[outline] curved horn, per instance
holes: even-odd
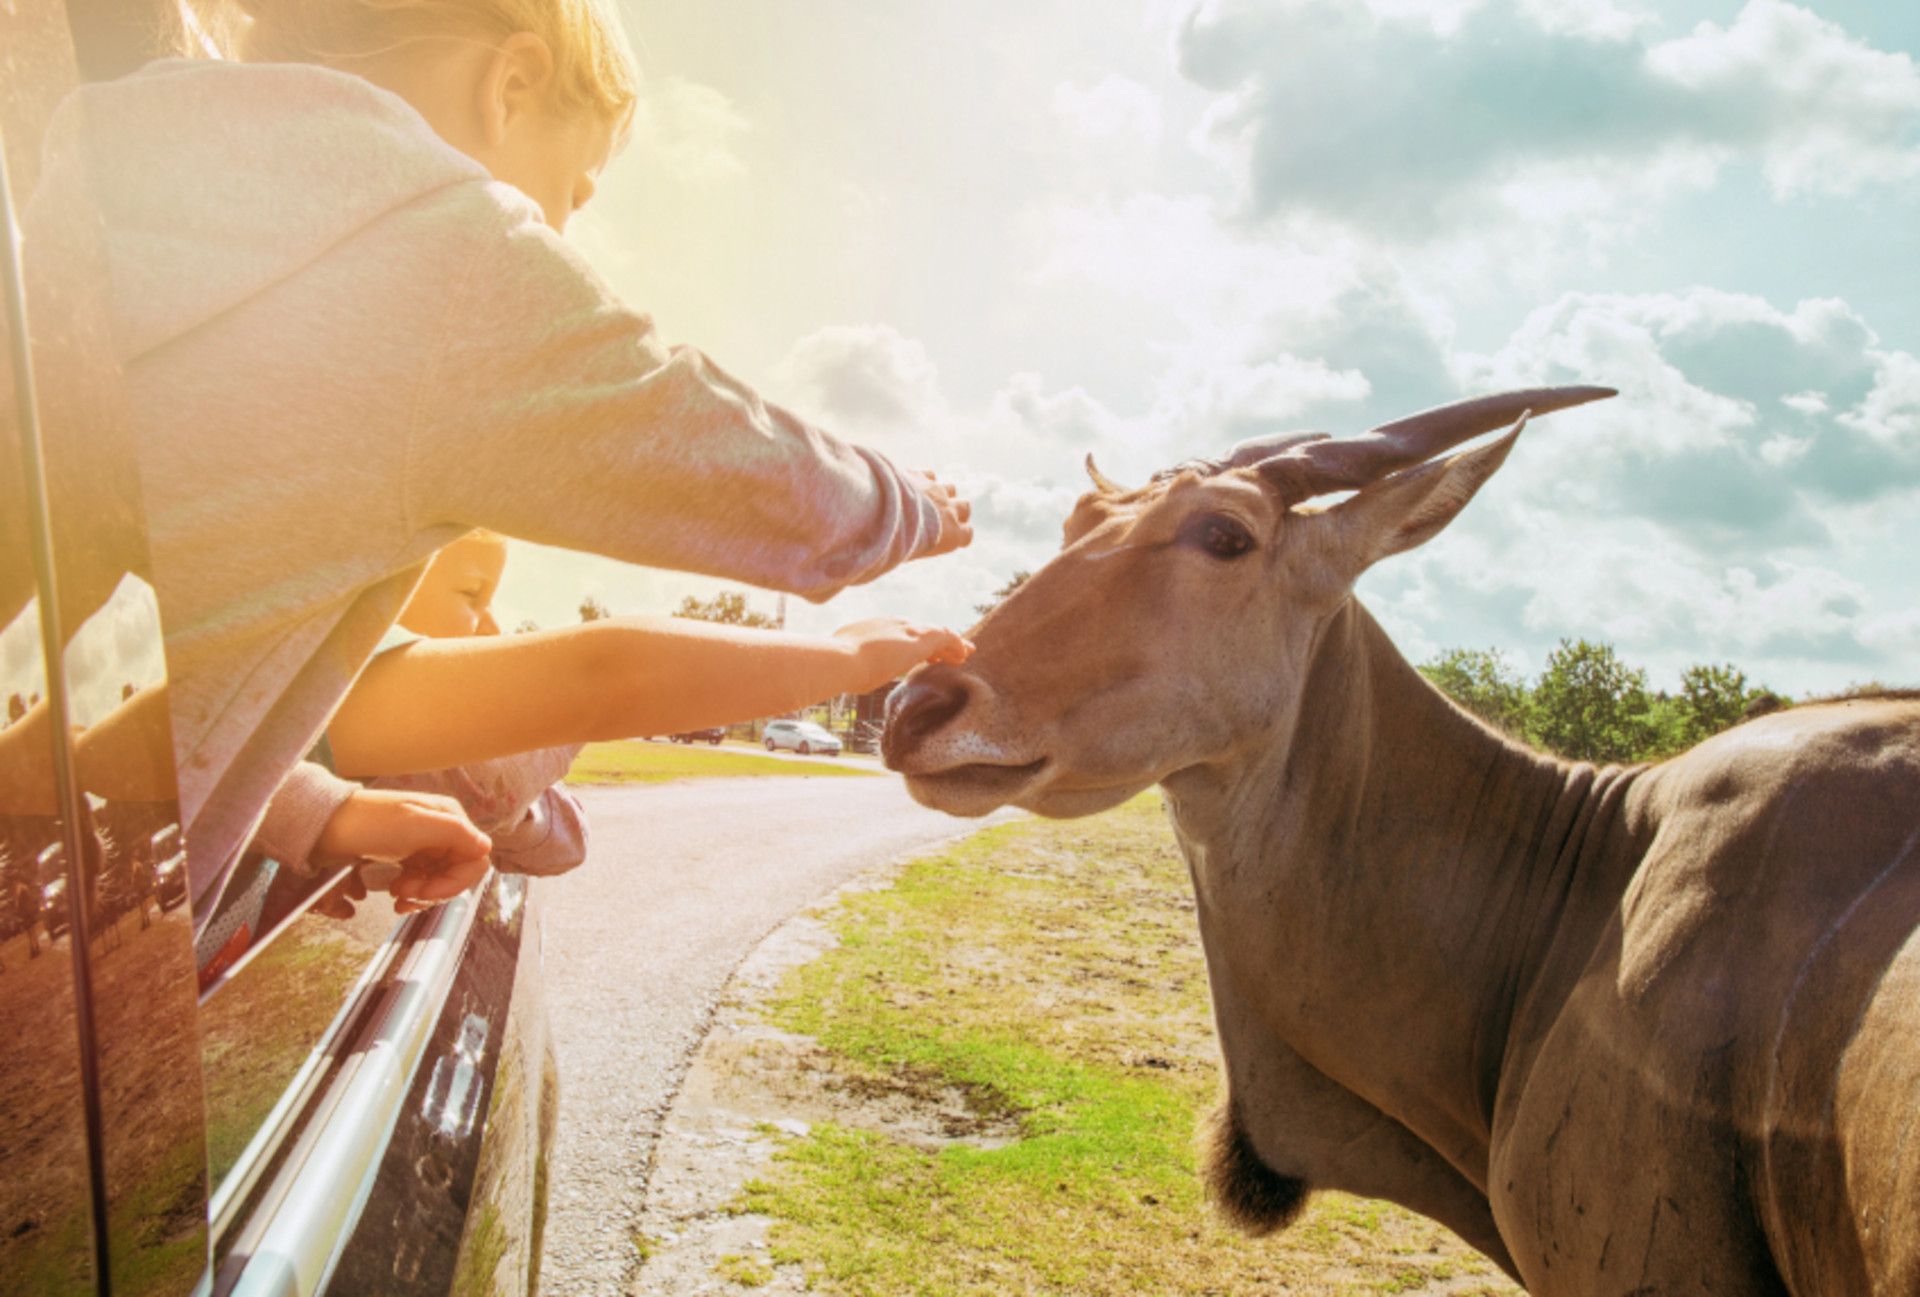
[[[1224,457],[1190,459],[1153,474],[1151,480],[1156,482],[1168,480],[1187,472],[1197,472],[1204,476],[1213,476],[1220,473],[1253,466],[1300,446],[1331,439],[1331,435],[1323,432],[1290,432],[1265,435],[1237,443]]]
[[[1218,472],[1246,467],[1301,446],[1331,440],[1331,434],[1320,432],[1293,432],[1280,434],[1272,434],[1243,441],[1237,444],[1219,464]]]
[[[1615,396],[1617,390],[1592,385],[1521,390],[1454,403],[1386,424],[1353,438],[1312,442],[1260,460],[1261,471],[1281,482],[1286,492],[1294,501],[1338,491],[1358,489],[1392,473],[1423,463],[1473,438],[1509,426],[1528,413],[1537,416]]]
[[[1085,459],[1085,470],[1096,489],[1105,494],[1125,494],[1124,488],[1105,476],[1097,467],[1093,454],[1089,452]]]

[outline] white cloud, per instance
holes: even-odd
[[[1335,369],[1322,359],[1283,354],[1270,359],[1237,363],[1225,357],[1213,357],[1210,364],[1186,370],[1176,367],[1169,374],[1151,416],[1151,422],[1175,435],[1182,444],[1190,447],[1208,438],[1224,442],[1292,423],[1317,405],[1361,402],[1373,391],[1367,377],[1356,368]]]
[[[1904,352],[1882,352],[1875,355],[1877,369],[1873,388],[1857,408],[1842,415],[1841,422],[1866,434],[1882,445],[1903,448],[1910,453],[1920,453],[1920,358]]]
[[[1380,20],[1424,27],[1438,38],[1456,35],[1470,16],[1484,7],[1487,0],[1362,0],[1365,8],[1376,18]]]
[[[1755,159],[1780,194],[1843,194],[1920,175],[1920,75],[1907,55],[1876,50],[1802,8],[1776,0],[1751,0],[1727,28],[1704,24],[1689,35],[1658,41],[1644,15],[1598,0],[1573,6],[1516,0],[1481,6],[1407,6],[1425,21],[1381,27],[1378,1],[1367,9],[1334,0],[1264,4],[1250,1],[1197,8],[1179,35],[1182,69],[1216,97],[1199,137],[1237,176],[1253,211],[1264,216],[1314,214],[1398,243],[1423,244],[1472,232],[1495,243],[1545,219],[1605,242],[1612,224],[1643,221],[1646,207],[1711,181],[1734,160]]]
[[[1137,81],[1114,73],[1087,86],[1065,81],[1055,88],[1051,102],[1055,113],[1075,134],[1093,141],[1113,141],[1148,151],[1158,142],[1162,132],[1162,107],[1159,95]]]
[[[1643,8],[1618,3],[1614,0],[1518,0],[1519,11],[1543,30],[1553,33],[1571,35],[1594,41],[1615,42],[1628,40],[1645,29],[1657,25],[1657,17]]]
[[[737,149],[740,138],[751,128],[747,119],[723,93],[709,86],[670,76],[648,82],[637,105],[629,145],[635,154],[679,180],[700,184],[737,179],[746,173]]]
[[[10,624],[0,631],[0,706],[4,706],[8,697],[17,692],[23,699],[45,692],[45,675],[41,650],[41,631],[38,600],[29,602]],[[5,713],[0,711],[0,723],[4,723]]]
[[[1687,90],[1706,119],[1699,125],[1738,146],[1748,134],[1762,153],[1767,176],[1781,194],[1815,191],[1851,193],[1866,185],[1920,175],[1920,71],[1908,55],[1877,50],[1808,10],[1779,0],[1751,0],[1726,28],[1703,22],[1688,36],[1650,47],[1645,64],[1653,74]]]
[[[120,705],[127,686],[139,691],[164,680],[166,671],[162,655],[159,613],[153,588],[138,576],[126,575],[106,603],[92,614],[69,639],[65,654],[71,721],[86,727],[98,722]]]
[[[1028,430],[1047,440],[1089,451],[1120,435],[1120,423],[1115,415],[1081,386],[1059,391],[1048,391],[1040,374],[1023,373],[1014,375],[993,400],[989,418],[993,423]]]
[[[1914,357],[1888,349],[1845,303],[1813,299],[1782,310],[1757,297],[1698,289],[1672,294],[1569,294],[1531,314],[1495,354],[1454,358],[1462,389],[1479,392],[1541,383],[1598,382],[1621,388],[1618,399],[1541,421],[1525,436],[1506,467],[1456,525],[1427,549],[1369,578],[1366,589],[1425,644],[1543,645],[1563,635],[1606,639],[1670,684],[1690,661],[1732,660],[1778,687],[1832,689],[1856,679],[1909,677],[1920,663],[1899,630],[1910,622],[1906,601],[1860,576],[1920,538],[1920,437],[1876,437],[1872,430],[1899,426]]]
[[[774,369],[772,390],[786,402],[811,418],[858,433],[883,449],[910,434],[917,445],[926,449],[926,434],[945,424],[948,414],[936,367],[922,342],[906,337],[887,324],[831,325],[800,339]]]

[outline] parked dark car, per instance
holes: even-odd
[[[69,903],[69,875],[66,865],[67,856],[63,843],[55,842],[42,849],[36,864],[35,876],[40,892],[39,921],[50,934],[58,935],[69,929],[71,918],[71,907]]]
[[[676,743],[690,744],[702,742],[717,746],[726,738],[726,730],[721,727],[710,727],[672,734],[669,740]]]
[[[85,784],[93,767],[75,765],[73,729],[89,733],[89,757],[111,772],[172,772],[167,727],[104,724],[166,685],[127,402],[102,304],[106,283],[88,212],[57,213],[71,237],[58,264],[22,264],[16,219],[36,180],[47,119],[78,73],[105,79],[128,71],[178,17],[170,0],[0,5],[0,249],[0,294],[27,311],[24,337],[0,313],[0,360],[9,397],[0,403],[0,633],[27,650],[0,659],[1,732],[15,776],[0,785],[0,872],[7,912],[0,937],[0,1245],[0,1297],[531,1294],[537,1285],[546,1160],[557,1094],[541,998],[537,883],[497,874],[447,905],[398,919],[382,901],[363,902],[350,920],[323,917],[313,908],[347,873],[302,879],[257,856],[227,874],[194,859],[169,788]],[[95,623],[111,628],[118,656],[52,652]],[[16,418],[15,394],[38,390],[39,416]],[[46,709],[43,728],[21,725],[33,705]]]
[[[158,899],[163,909],[170,910],[188,898],[185,845],[179,824],[172,824],[153,833],[150,838],[153,875]]]

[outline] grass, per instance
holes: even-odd
[[[304,916],[204,1005],[200,1019],[207,1108],[207,1153],[212,1185],[217,1186],[227,1174],[336,1014],[378,944],[371,936],[362,937],[360,929],[380,923],[372,903],[352,927],[315,915]]]
[[[774,1276],[773,1270],[766,1264],[753,1258],[729,1253],[721,1258],[715,1267],[717,1273],[734,1284],[746,1288],[762,1287],[771,1282]]]
[[[815,763],[800,759],[784,759],[727,748],[695,747],[628,740],[588,745],[577,758],[566,779],[572,784],[648,784],[698,778],[743,777],[871,777],[880,771],[847,766],[825,760]]]
[[[737,1208],[772,1215],[772,1260],[802,1266],[816,1290],[883,1297],[923,1294],[1514,1293],[1494,1267],[1436,1224],[1392,1206],[1327,1192],[1286,1235],[1258,1242],[1231,1233],[1209,1215],[1196,1177],[1193,1130],[1217,1093],[1217,1062],[1187,879],[1154,795],[1097,819],[1064,824],[1022,823],[986,831],[946,855],[910,866],[893,889],[852,897],[836,917],[840,946],[791,975],[768,1012],[778,1026],[816,1037],[852,1078],[883,1073],[903,1084],[966,1094],[984,1129],[1011,1130],[1005,1141],[910,1142],[848,1124],[817,1123],[808,1136],[787,1140],[767,1175],[746,1187]]]

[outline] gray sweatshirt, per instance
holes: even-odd
[[[424,559],[476,525],[519,538],[827,598],[926,550],[938,536],[935,508],[880,454],[844,443],[765,402],[693,349],[667,347],[545,224],[531,201],[440,140],[408,103],[355,77],[312,66],[173,61],[74,94],[56,114],[42,196],[85,185],[104,222],[115,324],[133,410],[168,661],[181,797],[198,891],[237,854],[279,782],[308,748],[404,603]]]

